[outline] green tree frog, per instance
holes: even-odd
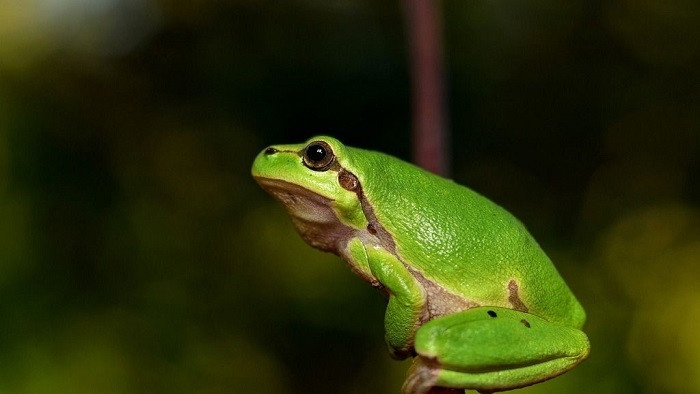
[[[454,389],[471,389],[487,393],[523,387],[549,379],[568,371],[587,357],[590,347],[588,337],[580,330],[585,320],[585,312],[550,260],[520,221],[498,205],[470,189],[389,155],[346,146],[333,137],[317,136],[302,144],[269,146],[257,156],[251,169],[256,181],[285,207],[301,237],[313,247],[340,255],[354,272],[388,297],[385,319],[385,339],[392,356],[398,359],[415,358],[403,387],[403,393],[418,394]]]

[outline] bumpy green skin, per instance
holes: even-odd
[[[355,170],[364,191],[380,222],[396,238],[399,255],[427,276],[456,294],[490,305],[509,307],[507,284],[512,277],[519,281],[519,295],[530,311],[550,321],[580,327],[585,322],[585,312],[559,275],[551,261],[521,223],[504,209],[468,188],[420,169],[411,164],[381,153],[349,148],[347,159],[340,162]]]
[[[341,255],[359,276],[381,289],[389,298],[385,322],[387,343],[394,358],[416,356],[413,369],[403,389],[407,393],[426,393],[434,386],[477,389],[490,392],[517,388],[551,378],[570,369],[587,356],[590,344],[581,330],[586,314],[546,255],[520,222],[502,208],[471,190],[388,155],[345,146],[332,137],[320,136],[298,145],[276,145],[261,153],[253,164],[252,174],[260,184],[283,203],[303,238],[313,246]],[[333,165],[321,170],[308,168],[302,158],[309,142],[325,141],[333,150]],[[344,174],[356,179],[357,188],[341,182]]]

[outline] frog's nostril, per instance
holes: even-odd
[[[275,148],[273,147],[269,147],[265,149],[264,154],[267,155],[271,155],[276,153],[279,151]]]

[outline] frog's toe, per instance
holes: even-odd
[[[403,394],[463,394],[465,390],[436,386],[440,371],[440,367],[436,361],[419,356],[415,357],[412,365],[408,372],[408,376],[402,387]]]
[[[427,364],[422,357],[419,356],[414,358],[413,363],[408,372],[408,376],[403,385],[402,390],[403,394],[427,394],[433,386],[437,378],[439,370]]]

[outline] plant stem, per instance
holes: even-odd
[[[448,175],[449,162],[447,121],[445,100],[441,25],[440,0],[403,0],[410,55],[412,87],[413,157],[416,164],[432,172],[442,175]]]

